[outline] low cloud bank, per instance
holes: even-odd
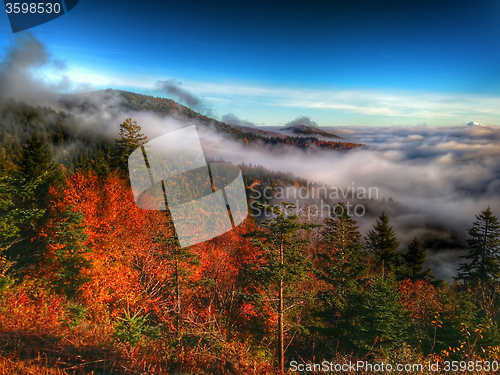
[[[432,128],[424,126],[410,127],[342,128],[327,129],[347,138],[351,142],[363,143],[368,146],[344,152],[324,152],[309,154],[291,150],[285,155],[275,155],[270,153],[249,151],[243,152],[236,146],[218,143],[213,152],[229,160],[263,165],[272,170],[288,171],[311,181],[322,182],[334,187],[374,187],[378,189],[380,199],[392,199],[399,204],[387,204],[386,208],[401,243],[400,250],[405,252],[407,245],[415,235],[424,241],[429,251],[428,263],[437,276],[450,280],[456,269],[466,246],[467,230],[475,220],[475,215],[490,205],[495,214],[500,216],[500,129],[493,127]],[[377,206],[379,212],[370,212],[358,219],[363,234],[368,231],[384,206]]]
[[[409,241],[416,236],[423,240],[429,251],[428,265],[432,267],[435,275],[450,280],[455,272],[466,245],[467,232],[479,212],[490,206],[495,214],[500,216],[500,128],[483,126],[434,128],[423,125],[408,127],[377,127],[321,128],[346,138],[348,142],[362,143],[368,146],[343,152],[327,151],[308,153],[292,148],[285,154],[245,148],[225,135],[217,134],[212,127],[200,126],[195,121],[143,112],[131,112],[123,109],[123,98],[114,92],[105,91],[74,95],[60,95],[64,87],[73,87],[71,82],[64,79],[56,84],[47,84],[39,70],[52,66],[64,69],[64,63],[53,59],[42,44],[30,34],[24,34],[6,54],[0,65],[0,95],[5,98],[11,97],[35,105],[45,105],[73,113],[80,127],[111,139],[117,137],[119,123],[129,116],[139,123],[150,139],[175,129],[195,124],[199,131],[205,153],[211,157],[220,157],[230,162],[260,164],[271,170],[291,172],[300,177],[338,187],[377,187],[380,199],[392,199],[399,204],[376,205],[365,216],[358,219],[362,232],[367,233],[382,209],[387,209],[401,244],[400,250],[404,252]],[[173,90],[186,101],[194,100],[193,108],[204,104],[183,91],[175,81],[164,83],[164,91]],[[303,116],[286,124],[317,126],[315,122]],[[228,113],[223,120],[240,125],[252,124]]]
[[[289,122],[284,125],[284,127],[294,126],[301,125],[314,127],[318,127],[319,125],[309,117],[305,116],[300,116],[302,117],[297,117],[296,119]]]
[[[254,127],[258,126],[254,123],[250,121],[246,120],[242,120],[232,113],[227,113],[229,114],[224,115],[221,117],[221,121],[231,125],[241,126],[250,127]]]

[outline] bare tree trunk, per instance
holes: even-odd
[[[279,303],[278,314],[279,336],[279,350],[280,374],[284,374],[284,361],[285,363],[284,354],[284,319],[283,298],[284,300],[283,291],[283,274],[280,278],[279,293]],[[281,237],[280,246],[280,261],[282,268],[284,263],[283,246],[283,241]]]
[[[177,335],[180,336],[180,323],[181,303],[180,299],[179,282],[179,271],[178,267],[179,267],[178,263],[178,259],[176,257],[175,264],[175,274],[176,294],[176,318],[175,323],[176,327]]]

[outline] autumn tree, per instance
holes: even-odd
[[[170,216],[167,220],[170,228],[170,232],[167,236],[164,232],[160,234],[155,238],[155,242],[161,244],[161,249],[158,255],[165,267],[169,266],[174,269],[171,274],[164,282],[165,286],[171,290],[168,294],[173,294],[174,299],[173,310],[175,317],[174,322],[177,338],[181,337],[182,311],[182,306],[181,302],[182,298],[183,290],[188,284],[188,277],[193,266],[199,265],[199,261],[195,254],[191,252],[189,247],[182,248],[179,243],[178,238],[176,237],[172,219]]]
[[[225,363],[225,366],[237,366],[237,363],[248,355],[246,351],[251,344],[253,352],[258,351],[267,357],[269,353],[269,346],[274,345],[273,334],[276,330],[276,315],[273,304],[277,301],[271,301],[267,292],[267,284],[256,276],[264,259],[262,252],[251,240],[257,236],[254,232],[260,232],[251,218],[238,225],[235,229],[213,239],[193,246],[191,251],[197,254],[201,264],[195,271],[201,276],[194,284],[190,282],[188,295],[184,297],[186,306],[184,312],[185,328],[191,336],[203,341],[208,340],[228,349],[220,357],[220,363]]]
[[[64,195],[57,204],[59,211],[63,212],[71,207],[76,212],[80,212],[84,215],[81,227],[87,238],[84,244],[93,251],[85,254],[86,259],[93,264],[91,268],[81,268],[81,274],[91,279],[82,290],[81,299],[88,302],[89,314],[93,314],[98,319],[103,319],[107,316],[115,316],[129,304],[133,309],[140,299],[151,310],[150,302],[154,299],[141,284],[141,274],[142,270],[136,262],[138,257],[144,258],[152,251],[156,251],[153,241],[163,229],[164,216],[162,212],[143,210],[137,207],[134,201],[130,187],[126,181],[115,173],[102,178],[94,173],[76,173],[67,179]],[[151,272],[163,272],[155,267]]]
[[[443,322],[441,321],[442,317],[443,307],[440,298],[439,292],[434,286],[423,280],[419,279],[416,280],[406,279],[399,285],[400,297],[400,302],[408,313],[411,323],[409,329],[410,335],[409,342],[421,348],[426,353],[432,352],[438,342],[438,334],[440,335]]]

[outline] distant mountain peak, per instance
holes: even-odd
[[[299,125],[293,125],[285,127],[280,129],[280,131],[293,132],[291,133],[302,135],[321,135],[325,137],[333,138],[337,138],[341,139],[343,137],[340,137],[332,133],[327,132],[317,127],[305,125]]]
[[[481,124],[477,122],[473,121],[468,123],[467,122],[467,126],[489,126],[487,125]]]

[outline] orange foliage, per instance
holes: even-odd
[[[42,335],[48,332],[55,334],[61,330],[61,324],[64,316],[63,307],[64,299],[53,295],[46,290],[38,287],[29,281],[25,281],[20,287],[8,291],[3,294],[0,305],[0,332],[17,331],[21,331],[33,334],[38,334]]]
[[[401,297],[400,301],[409,313],[411,318],[415,320],[430,320],[434,317],[436,313],[442,310],[442,307],[438,299],[437,293],[433,285],[431,285],[425,281],[421,280],[414,281],[414,282],[408,279],[401,283],[400,287]]]
[[[156,236],[167,231],[165,213],[140,209],[134,202],[130,186],[115,174],[101,180],[96,174],[76,173],[66,180],[67,185],[62,198],[54,201],[54,209],[61,212],[71,206],[74,211],[80,211],[84,216],[85,233],[89,236],[86,244],[92,251],[86,255],[92,264],[92,268],[84,271],[92,280],[83,287],[83,297],[98,318],[106,311],[115,317],[126,304],[133,306],[139,303],[144,303],[147,298],[140,282],[139,272],[135,266],[137,259],[144,256],[156,246],[153,241]]]

